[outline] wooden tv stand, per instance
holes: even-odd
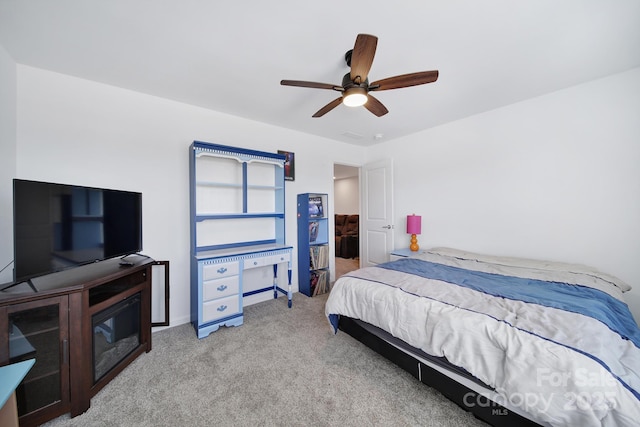
[[[35,426],[68,412],[74,417],[84,412],[90,407],[90,399],[141,354],[151,350],[151,273],[154,260],[145,256],[133,255],[126,258],[132,265],[122,266],[119,259],[112,259],[33,279],[30,283],[23,283],[0,292],[0,366],[35,358],[36,363],[19,387],[16,393],[21,426]],[[92,316],[134,295],[139,295],[140,331],[139,342],[135,348],[102,376],[94,382],[93,365],[93,333]]]

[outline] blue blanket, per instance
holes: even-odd
[[[378,267],[420,276],[425,278],[438,280],[465,287],[497,297],[527,302],[577,313],[591,317],[603,323],[624,338],[632,341],[640,349],[640,332],[627,305],[623,302],[599,290],[588,287],[557,282],[548,282],[540,280],[515,277],[477,271],[439,264],[417,259],[406,258],[378,265]]]

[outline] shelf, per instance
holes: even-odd
[[[14,334],[10,334],[9,342],[15,341],[18,341],[25,338],[36,336],[49,332],[54,331],[58,331],[60,327],[56,326],[52,326],[54,327],[43,328],[36,331],[33,331],[29,333],[20,335],[21,336],[11,336]],[[14,329],[18,329],[17,328],[14,324]]]
[[[48,317],[42,316],[38,318],[14,315],[12,324],[14,330],[10,329],[9,339],[12,340],[16,337],[18,338],[27,337],[41,333],[44,331],[57,330],[59,327],[58,319],[52,316]],[[18,323],[20,326],[18,329]]]
[[[209,220],[230,219],[262,218],[284,218],[285,214],[281,212],[275,212],[273,213],[244,213],[208,214],[197,214],[195,219],[197,223],[198,222]]]
[[[243,188],[243,184],[220,182],[199,181],[195,182],[196,186],[209,187],[220,187],[239,188]],[[255,189],[270,190],[275,191],[285,189],[281,186],[272,185],[254,184],[247,184],[247,189]],[[90,218],[96,218],[100,219],[102,217],[87,217]]]
[[[243,187],[242,184],[234,183],[219,182],[201,181],[197,181],[195,186],[212,187],[223,187],[236,188],[240,189]]]
[[[118,295],[122,296],[126,292],[139,286],[147,281],[147,278],[144,271],[139,271],[126,276],[122,277],[92,288],[89,291],[89,306],[92,312],[96,311],[92,308]]]
[[[328,195],[319,193],[298,194],[297,203],[298,231],[298,279],[300,292],[310,297],[328,292],[330,279],[329,259],[330,255],[329,240],[329,225],[327,216],[328,210]]]
[[[263,243],[265,244],[251,245],[240,247],[226,248],[214,250],[202,250],[198,252],[197,257],[198,260],[202,260],[212,258],[226,257],[236,255],[241,252],[244,255],[255,254],[267,251],[274,251],[291,249],[291,246],[275,244],[273,243]]]
[[[195,251],[196,258],[200,258],[203,254],[212,252],[223,251],[228,250],[230,253],[245,252],[245,248],[250,247],[266,246],[275,245],[275,240],[268,240],[260,241],[250,240],[252,241],[239,242],[235,241],[230,244],[224,244],[206,245],[198,246]]]
[[[264,185],[252,184],[248,184],[247,187],[249,189],[269,190],[273,190],[275,191],[284,189],[284,187],[278,186]]]

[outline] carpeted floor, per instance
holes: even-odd
[[[190,323],[153,333],[153,351],[141,356],[92,399],[90,408],[86,413],[71,419],[66,415],[44,424],[51,427],[84,426],[376,426],[487,426],[424,384],[344,333],[333,334],[324,316],[324,305],[327,295],[310,298],[297,293],[294,297],[292,309],[288,309],[285,297],[246,307],[244,325],[230,328],[223,327],[206,338],[198,340]]]

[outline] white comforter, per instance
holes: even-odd
[[[367,267],[341,277],[332,289],[325,308],[326,315],[332,320],[341,315],[359,319],[381,328],[415,347],[435,356],[446,357],[449,362],[463,368],[497,391],[503,400],[527,413],[531,419],[543,424],[563,426],[637,426],[640,420],[640,351],[633,341],[615,332],[607,324],[586,315],[515,299],[498,297],[463,286],[404,272],[378,267]],[[471,270],[549,282],[559,282],[567,287],[592,288],[622,302],[622,292],[631,289],[618,279],[581,266],[508,258],[489,257],[447,249],[431,250],[419,257],[429,262]],[[626,309],[610,316],[632,316]]]

